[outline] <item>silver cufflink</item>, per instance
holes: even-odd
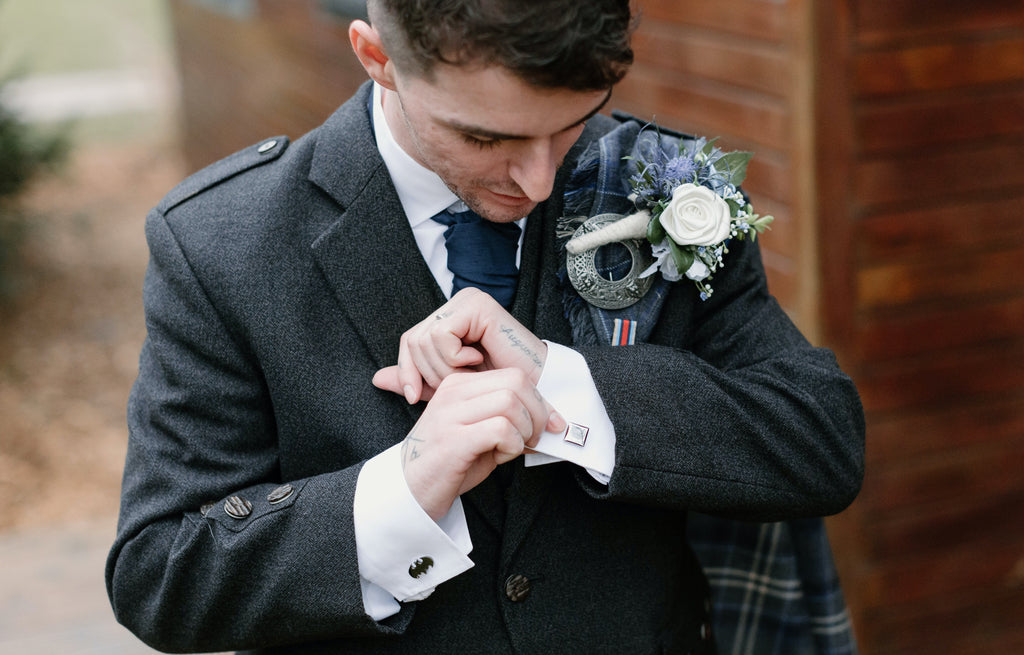
[[[580,446],[584,446],[589,432],[589,427],[578,424],[569,423],[566,433],[563,437],[564,441]]]

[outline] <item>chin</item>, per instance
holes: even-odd
[[[483,200],[478,196],[474,195],[462,200],[479,215],[492,222],[505,223],[513,222],[525,217],[536,207],[537,203],[529,200],[509,203]]]

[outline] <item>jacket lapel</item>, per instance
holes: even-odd
[[[354,98],[340,108],[321,128],[310,171],[310,179],[336,201],[342,210],[340,217],[312,243],[314,255],[337,300],[379,367],[392,365],[397,361],[398,345],[401,334],[444,302],[444,298],[418,251],[413,235],[385,166],[377,151],[366,107],[369,86],[365,86]]]

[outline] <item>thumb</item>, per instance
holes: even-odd
[[[389,366],[379,370],[373,375],[372,384],[377,388],[395,393],[404,395],[403,388],[398,376],[399,370],[397,366]]]
[[[375,373],[372,379],[373,385],[382,390],[391,392],[402,396],[408,398],[404,387],[399,377],[399,370],[398,366],[390,366],[379,370]],[[424,385],[421,392],[419,400],[428,401],[433,397],[434,390],[428,386]]]

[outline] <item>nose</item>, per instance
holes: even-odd
[[[560,155],[556,150],[555,145],[551,138],[537,138],[524,141],[521,148],[509,162],[509,174],[527,197],[534,202],[541,202],[547,199],[552,191],[555,174],[560,162]]]

